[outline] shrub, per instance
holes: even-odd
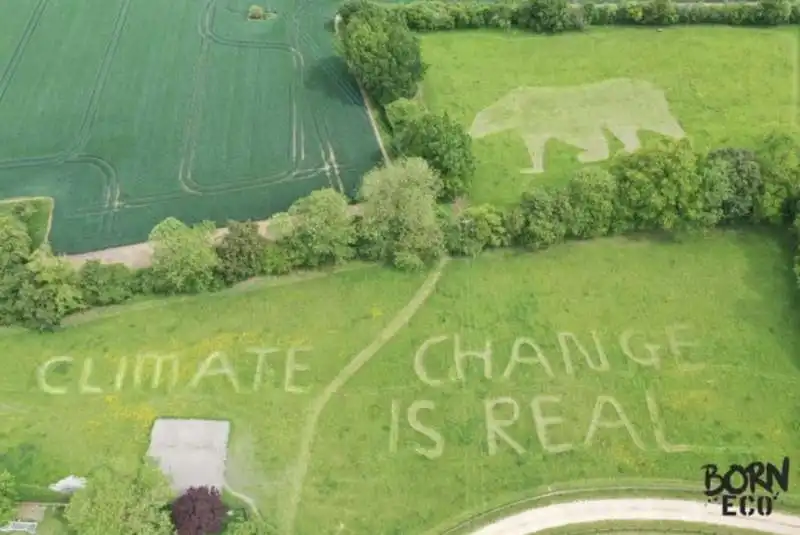
[[[104,264],[96,260],[91,260],[83,265],[79,272],[78,285],[85,303],[90,306],[105,306],[123,303],[133,297],[134,276],[132,270],[125,265],[117,263],[111,264]]]
[[[285,214],[278,214],[273,221],[273,225],[279,236],[278,241],[287,247],[292,253],[295,265],[303,267],[315,268],[324,265],[336,265],[353,258],[354,252],[352,247],[355,237],[352,214],[346,197],[333,189],[327,188],[313,192],[309,195],[296,201]]]
[[[403,158],[386,167],[372,170],[364,178],[360,193],[363,209],[361,228],[373,228],[370,238],[375,240],[368,246],[376,258],[402,269],[420,269],[444,254],[444,235],[439,223],[436,201],[438,194],[438,176],[424,160],[419,158]]]
[[[451,201],[457,197],[466,193],[475,170],[475,160],[472,150],[472,139],[463,127],[445,113],[440,115],[427,112],[409,114],[399,123],[403,126],[397,129],[393,141],[393,148],[396,153],[409,157],[422,157],[437,172],[441,180],[439,195],[439,201]],[[404,111],[411,112],[408,107]]]
[[[563,191],[555,191],[540,187],[535,187],[530,191],[523,193],[521,201],[514,211],[510,220],[511,224],[510,232],[516,244],[534,250],[543,249],[560,242],[564,240],[567,232],[567,224],[571,210],[568,197]]]
[[[134,295],[145,295],[161,293],[159,279],[151,266],[146,267],[133,270],[131,284],[131,290]]]
[[[566,222],[568,236],[583,239],[593,238],[607,235],[611,231],[615,209],[616,183],[613,176],[606,170],[594,167],[590,167],[581,169],[574,174],[567,185],[567,190],[569,211]]]
[[[505,246],[509,244],[508,234],[503,215],[496,207],[486,204],[469,207],[453,218],[448,239],[448,249],[453,255],[471,256],[475,257],[484,250],[488,248],[496,248]]]
[[[728,185],[729,193],[722,205],[723,222],[737,222],[748,221],[752,218],[755,205],[762,186],[761,170],[755,154],[750,150],[729,147],[714,150],[708,153],[704,166],[709,167],[716,167],[716,172],[721,173],[719,180],[723,181]]]
[[[571,12],[568,0],[527,0],[519,7],[518,20],[518,25],[523,28],[528,28],[536,32],[543,33],[559,33],[568,30],[575,29],[575,18]]]
[[[174,535],[175,531],[165,506],[173,498],[167,477],[153,463],[148,460],[135,467],[105,465],[92,470],[87,476],[87,483],[85,487],[76,491],[71,498],[64,515],[71,533],[86,535],[121,535],[125,534],[156,535]]]
[[[258,5],[251,5],[248,10],[248,19],[255,20],[261,20],[265,18],[265,12],[264,8]]]
[[[661,142],[633,153],[624,153],[616,157],[612,163],[611,170],[617,181],[618,198],[615,223],[620,230],[666,230],[691,227],[703,224],[705,220],[704,207],[704,193],[701,189],[702,179],[698,171],[697,158],[687,140]]]
[[[759,23],[772,26],[789,23],[792,15],[792,3],[788,0],[759,0],[758,4],[759,14]]]
[[[23,265],[26,261],[32,250],[32,241],[25,225],[20,219],[9,215],[0,215],[0,274],[5,274],[14,267]]]
[[[354,249],[357,258],[366,261],[379,261],[383,260],[382,251],[381,249],[383,241],[379,233],[379,229],[371,224],[371,220],[365,220],[363,215],[359,215],[354,218]]]
[[[274,243],[270,243],[264,248],[262,261],[264,266],[264,273],[273,276],[277,276],[289,274],[292,270],[298,267],[294,261],[292,252],[287,246]]]
[[[385,110],[387,119],[393,132],[397,133],[403,130],[411,123],[426,113],[425,109],[417,102],[405,98],[401,98],[385,106]]]
[[[155,290],[168,294],[195,293],[216,289],[215,269],[219,261],[213,246],[213,238],[214,224],[208,221],[191,228],[175,218],[169,217],[157,225],[150,233],[149,240],[153,247],[152,272],[157,282]]]
[[[218,244],[215,249],[219,262],[216,267],[217,274],[225,284],[230,285],[265,273],[264,253],[268,240],[260,234],[258,226],[255,222],[242,222],[228,221],[228,232]]]
[[[648,25],[660,25],[664,26],[678,23],[678,14],[676,4],[671,0],[652,0],[643,4],[642,13],[642,23]]]
[[[800,163],[797,142],[790,136],[771,132],[760,144],[756,152],[757,158],[761,171],[762,184],[754,208],[754,216],[756,221],[776,224],[791,221],[800,189]]]
[[[416,94],[418,83],[422,80],[426,67],[422,60],[419,40],[397,16],[391,16],[386,9],[364,9],[351,14],[341,35],[341,52],[352,74],[359,80],[363,87],[379,104],[384,106],[399,98],[411,98]]]
[[[191,487],[171,504],[171,517],[179,535],[209,535],[221,533],[224,526],[224,521],[226,517],[227,509],[221,498],[220,492],[215,488],[203,487]]]
[[[8,471],[4,470],[0,472],[0,526],[4,526],[9,522],[15,519],[15,515],[17,506],[17,495],[15,479]]]
[[[82,308],[83,304],[75,270],[66,260],[53,256],[48,246],[43,246],[32,253],[23,270],[15,271],[13,286],[13,297],[6,305],[6,310],[16,323],[39,331],[51,331],[60,325],[64,317]]]

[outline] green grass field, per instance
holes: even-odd
[[[585,33],[550,36],[486,30],[431,33],[422,36],[423,58],[430,66],[423,85],[423,99],[434,111],[446,111],[469,128],[477,113],[520,86],[576,86],[618,77],[647,81],[664,91],[672,113],[699,150],[724,146],[748,146],[772,128],[793,129],[797,115],[797,28],[751,29],[720,27],[671,27],[658,34],[653,28],[592,28]],[[575,157],[579,151],[561,140],[550,139],[545,156],[545,173],[541,175],[520,174],[520,169],[530,167],[530,159],[520,135],[512,130],[475,140],[474,146],[478,167],[471,195],[473,202],[512,203],[533,183],[562,183],[580,164]],[[621,142],[610,138],[612,153],[621,148]]]
[[[727,231],[681,241],[610,239],[566,245],[538,254],[499,253],[447,264],[429,299],[412,315],[407,308],[429,274],[401,274],[370,266],[292,283],[251,284],[220,294],[141,303],[74,319],[68,329],[49,335],[9,331],[1,336],[3,376],[0,380],[0,462],[28,484],[44,486],[70,473],[83,474],[109,455],[133,461],[146,450],[155,417],[220,418],[232,421],[228,482],[270,514],[287,514],[296,503],[296,534],[317,533],[320,526],[345,525],[352,533],[420,533],[451,526],[490,508],[529,497],[560,484],[603,489],[625,481],[682,480],[701,489],[700,465],[777,458],[795,451],[800,435],[796,417],[800,399],[796,386],[800,372],[798,317],[786,237],[763,233]],[[513,344],[522,337],[536,342],[544,355],[538,364],[522,363],[508,372]],[[146,361],[136,384],[135,356],[174,354],[178,367],[173,388],[168,360],[155,387],[155,361]],[[235,379],[222,375],[197,378],[198,369],[216,351],[228,357]],[[570,451],[547,452],[537,435],[532,402],[549,418],[562,418],[546,428],[546,444],[572,444]],[[491,342],[491,370],[474,358],[464,361],[464,381],[457,379],[454,351],[481,351]],[[486,432],[492,418],[512,420],[505,429],[513,445],[498,437],[495,451]],[[423,372],[441,384],[425,384],[415,372],[415,355],[425,342],[437,336],[422,360]],[[607,371],[592,370],[574,341],[585,347],[596,367],[600,359],[593,332],[609,362]],[[58,356],[72,358],[49,367],[43,379],[56,391],[42,391],[36,368]],[[318,400],[326,401],[310,434],[305,426]],[[619,419],[615,404],[629,422],[629,427],[605,428]],[[352,369],[345,365],[362,359],[367,347],[378,351]],[[670,350],[669,328],[675,340],[689,344]],[[646,344],[656,344],[657,365],[648,354]],[[530,359],[535,349],[522,346],[520,357]],[[674,445],[687,445],[687,452],[666,452]],[[394,318],[402,311],[409,314],[407,325]],[[259,370],[257,352],[266,354]],[[485,404],[496,400],[489,416]],[[303,444],[310,454],[303,463]]]
[[[0,149],[0,198],[46,196],[56,199],[51,240],[57,252],[81,252],[145,240],[153,225],[170,215],[187,221],[265,218],[314,189],[329,185],[351,193],[362,175],[379,160],[379,149],[356,85],[334,54],[332,33],[325,27],[339,2],[298,3],[280,0],[269,5],[278,15],[268,21],[246,21],[249,0],[179,0],[166,4],[152,0],[88,0],[77,6],[66,0],[22,0],[6,3],[0,23],[0,122],[8,136]]]

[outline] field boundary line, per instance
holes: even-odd
[[[25,50],[30,42],[32,36],[40,22],[44,12],[49,4],[49,0],[41,0],[34,8],[22,34],[0,79],[0,101],[2,100],[15,75],[20,62]]]
[[[377,124],[373,115],[373,108],[371,100],[365,91],[360,82],[357,78],[353,77],[360,91],[367,113],[371,125],[385,164],[390,164],[391,160],[386,150]],[[337,39],[339,35],[339,26],[341,22],[341,16],[336,13],[334,20],[334,32]]]
[[[291,480],[288,511],[283,520],[283,532],[289,535],[294,533],[297,512],[299,508],[303,486],[309,467],[312,447],[318,421],[325,407],[336,392],[365,365],[402,329],[407,325],[433,293],[449,261],[449,257],[443,257],[409,301],[378,334],[369,345],[357,353],[312,403],[308,410],[301,437],[300,451]]]

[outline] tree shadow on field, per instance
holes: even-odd
[[[748,272],[746,279],[747,286],[762,298],[755,301],[751,298],[742,299],[737,308],[737,314],[748,323],[757,327],[765,332],[782,334],[788,331],[792,333],[789,337],[780,336],[780,344],[790,356],[791,362],[796,369],[800,370],[800,331],[796,328],[784,329],[765,320],[765,316],[759,312],[764,307],[779,307],[779,317],[784,318],[789,325],[795,326],[800,325],[800,291],[793,269],[796,241],[788,230],[762,227],[746,228],[729,230],[740,235],[736,238],[743,244],[742,249],[747,259]],[[754,241],[776,244],[775,249],[779,256],[778,260],[772,262],[764,257],[762,248],[747,246]],[[769,300],[769,296],[787,292],[784,299]],[[775,266],[768,272],[764,266]]]
[[[361,95],[357,83],[348,70],[343,58],[333,55],[318,60],[307,70],[304,80],[305,89],[324,94],[329,98],[343,104],[351,106],[363,106]]]

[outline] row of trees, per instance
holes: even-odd
[[[441,184],[438,189],[439,201],[451,201],[467,192],[475,169],[475,160],[472,151],[472,140],[461,124],[446,114],[431,113],[416,99],[417,89],[429,67],[422,61],[419,38],[411,32],[399,11],[391,10],[362,0],[346,2],[339,11],[344,23],[340,29],[339,47],[350,71],[375,103],[384,111],[392,134],[391,150],[394,154],[406,157],[422,157],[436,172]]]
[[[581,30],[590,25],[641,25],[664,26],[676,24],[719,24],[739,26],[768,26],[800,23],[800,4],[789,0],[760,0],[756,3],[676,3],[671,0],[626,1],[611,3],[579,3],[568,0],[516,0],[492,3],[473,1],[450,2],[439,0],[367,7],[365,0],[349,0],[339,12],[345,19],[380,10],[391,11],[391,17],[413,31],[436,31],[475,28],[514,28],[541,33],[555,33]]]
[[[257,517],[249,517],[240,510],[231,511],[217,489],[205,487],[191,488],[176,498],[166,477],[156,465],[148,459],[131,469],[113,465],[102,466],[92,472],[85,487],[74,493],[65,509],[63,517],[71,533],[83,535],[215,535],[223,532],[227,535],[273,535],[277,533],[274,525]],[[17,496],[14,477],[4,470],[0,475],[0,527],[15,518]]]
[[[228,234],[215,244],[212,224],[204,223],[190,227],[171,217],[155,227],[149,237],[154,249],[153,266],[136,271],[121,265],[90,262],[77,271],[44,248],[31,251],[29,238],[14,218],[0,219],[0,263],[3,275],[0,299],[4,319],[39,328],[54,328],[65,314],[83,308],[124,302],[137,294],[184,294],[217,290],[255,276],[285,274],[295,270],[338,265],[353,259],[381,262],[403,269],[422,269],[443,255],[474,256],[486,249],[509,246],[538,250],[569,239],[585,239],[643,231],[696,231],[720,225],[755,224],[784,225],[795,221],[800,193],[800,147],[794,137],[773,133],[763,139],[755,150],[724,148],[705,154],[694,151],[688,141],[661,141],[636,152],[616,155],[608,168],[588,167],[577,171],[565,187],[533,187],[511,208],[477,205],[459,209],[440,203],[442,183],[438,173],[421,157],[403,158],[364,176],[358,207],[351,206],[343,195],[331,189],[319,190],[295,202],[287,212],[275,216],[269,228],[270,240],[261,234],[255,223],[230,222]]]

